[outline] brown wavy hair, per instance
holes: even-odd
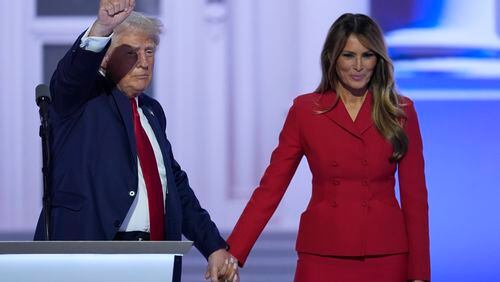
[[[379,132],[392,144],[393,153],[389,161],[397,161],[403,157],[407,150],[408,146],[408,139],[406,134],[403,129],[403,123],[406,117],[401,104],[401,97],[396,90],[395,86],[392,62],[388,55],[387,48],[384,40],[382,31],[376,22],[366,15],[346,13],[341,16],[333,23],[328,32],[321,54],[321,60],[322,78],[320,83],[315,92],[325,94],[335,90],[340,81],[339,77],[336,71],[336,63],[347,41],[348,37],[352,34],[356,36],[363,46],[375,53],[377,57],[377,62],[371,79],[367,88],[373,92],[373,98],[372,119]],[[319,115],[325,113],[331,110],[338,104],[339,97],[338,94],[335,101],[329,108],[318,111]]]

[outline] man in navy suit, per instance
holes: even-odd
[[[50,110],[52,130],[51,135],[51,199],[51,240],[181,240],[181,234],[192,241],[199,250],[208,260],[208,268],[205,277],[215,281],[223,277],[238,280],[236,266],[230,263],[233,257],[226,251],[227,246],[209,215],[200,205],[188,182],[187,176],[173,157],[171,146],[166,136],[166,118],[158,101],[142,93],[150,84],[153,73],[155,50],[158,44],[161,25],[158,21],[133,11],[135,0],[101,0],[97,20],[74,44],[59,63],[51,81],[52,104]],[[44,240],[44,219],[41,215],[36,229],[35,240]]]

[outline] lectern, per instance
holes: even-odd
[[[6,282],[68,282],[95,282],[99,281],[108,282],[179,282],[181,273],[181,258],[192,246],[192,241],[34,241],[27,242],[0,242],[0,280]]]

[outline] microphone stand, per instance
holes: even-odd
[[[39,104],[40,108],[39,111],[41,122],[39,130],[39,135],[42,140],[42,148],[43,164],[42,168],[43,178],[43,204],[45,227],[45,240],[50,242],[51,218],[50,220],[51,208],[51,202],[50,179],[50,167],[51,163],[50,154],[50,144],[49,140],[50,132],[49,116],[48,107],[49,99],[45,97],[41,97],[41,101]]]

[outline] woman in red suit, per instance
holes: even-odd
[[[397,282],[430,280],[430,271],[427,192],[425,183],[421,136],[413,102],[396,91],[393,75],[393,67],[380,28],[370,17],[359,14],[344,14],[334,22],[328,33],[321,56],[322,80],[315,92],[297,97],[289,111],[276,148],[272,154],[270,163],[228,240],[230,251],[243,266],[252,247],[277,207],[301,159],[305,154],[312,174],[312,196],[306,210],[301,217],[296,246],[298,261],[295,276],[295,282],[339,281],[343,282],[370,281]],[[398,170],[401,207],[395,197],[395,174]]]

